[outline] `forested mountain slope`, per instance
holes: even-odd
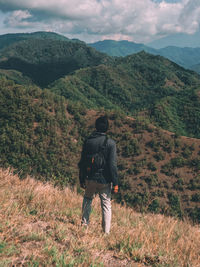
[[[68,42],[59,40],[39,39],[34,39],[30,39],[21,41],[13,44],[0,50],[0,69],[13,69],[22,72],[26,76],[32,79],[33,82],[40,86],[45,87],[51,82],[78,69],[89,66],[93,66],[98,65],[102,63],[106,63],[113,60],[111,58],[97,51],[92,48],[88,47],[82,42]]]
[[[42,32],[24,33],[16,33],[0,35],[0,49],[2,49],[14,43],[21,42],[19,41],[30,39],[43,39],[56,40],[65,41],[69,41],[71,40],[66,37],[53,32],[44,32],[40,31]]]
[[[86,107],[97,108],[116,109],[131,115],[141,114],[149,120],[159,126],[167,130],[173,131],[181,135],[200,138],[200,112],[199,97],[200,79],[198,75],[194,72],[186,70],[178,65],[160,56],[156,56],[143,52],[122,58],[114,58],[101,53],[81,42],[76,41],[60,40],[61,37],[50,33],[35,33],[25,40],[17,41],[6,47],[0,50],[0,75],[5,76],[20,84],[36,84],[43,88],[47,88],[54,92],[67,98],[74,102],[78,101]]]
[[[103,106],[108,109],[115,108],[132,115],[141,114],[162,128],[175,132],[179,134],[194,137],[200,137],[200,104],[199,93],[200,79],[198,75],[192,71],[188,71],[164,58],[160,56],[154,56],[144,52],[122,58],[115,59],[115,63],[107,65],[103,64],[94,67],[90,67],[78,70],[73,74],[54,82],[54,83],[48,86],[50,90],[64,96],[69,99],[79,101],[86,106],[94,108]]]
[[[84,108],[82,104],[68,101],[65,98],[52,93],[48,90],[42,90],[34,86],[21,86],[1,77],[0,84],[0,167],[13,167],[20,176],[24,177],[28,174],[44,181],[49,180],[54,184],[62,186],[78,184],[78,164],[80,157],[81,147],[86,136],[94,130],[95,119],[106,112],[102,110],[89,110]],[[147,211],[177,216],[181,218],[188,216],[195,222],[199,222],[200,214],[200,200],[199,196],[200,184],[200,157],[199,152],[200,140],[177,136],[170,132],[164,131],[132,117],[128,117],[119,111],[106,111],[111,125],[108,134],[117,142],[120,191],[116,200],[129,205],[140,211]]]

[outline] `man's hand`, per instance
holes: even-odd
[[[113,191],[115,194],[118,193],[119,188],[118,185],[115,185],[113,189]]]

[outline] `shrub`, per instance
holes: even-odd
[[[137,175],[141,173],[141,168],[139,166],[135,165],[133,166],[132,167],[128,169],[128,174],[132,174]]]
[[[156,153],[153,157],[158,161],[164,160],[165,158],[165,156],[163,152],[160,152]]]
[[[161,182],[163,183],[163,187],[166,187],[164,188],[169,189],[169,183],[166,181]]]
[[[169,192],[168,197],[170,208],[170,214],[174,216],[180,217],[181,218],[183,214],[182,209],[181,211],[180,200],[178,196],[173,194],[174,193],[170,193]]]
[[[190,167],[194,168],[195,171],[199,171],[200,169],[200,157],[193,159],[190,161],[188,163]]]
[[[173,185],[173,188],[177,190],[183,191],[183,187],[184,183],[182,179],[178,179]]]
[[[135,120],[132,124],[132,128],[133,128],[135,133],[141,133],[145,130],[147,130],[148,126],[147,124],[138,120]]]
[[[172,176],[173,174],[173,172],[172,167],[170,163],[168,163],[166,164],[161,166],[161,172],[167,175],[168,176]]]
[[[194,179],[190,179],[189,186],[188,184],[188,189],[193,190],[199,190],[200,188],[200,176],[195,177]]]
[[[124,195],[124,198],[127,203],[137,207],[139,211],[143,212],[148,202],[148,198],[149,198],[147,193],[137,193],[129,192]]]
[[[188,159],[192,154],[192,152],[188,147],[184,147],[183,151],[182,152],[183,157]]]
[[[157,186],[158,184],[158,178],[157,174],[152,174],[146,177],[144,177],[145,182],[150,186]]]
[[[160,211],[160,207],[159,200],[158,199],[154,199],[148,207],[148,211],[155,213],[158,213]]]
[[[176,139],[174,142],[174,144],[175,148],[179,148],[181,145],[181,144],[180,140]]]
[[[197,193],[193,195],[192,194],[191,201],[196,202],[200,202],[200,193]]]
[[[119,159],[118,167],[119,171],[125,170],[126,168],[127,162],[126,161],[121,159],[120,161]]]
[[[176,168],[175,167],[179,168],[185,166],[185,162],[186,163],[184,159],[181,157],[176,157],[178,158],[174,158],[170,160],[170,164],[172,168]]]
[[[156,171],[157,169],[154,163],[153,162],[149,162],[147,166],[148,166],[148,169],[152,171]]]
[[[165,139],[162,140],[162,145],[161,145],[164,151],[169,152],[167,153],[171,153],[172,152],[174,147],[174,144],[171,140]]]
[[[164,192],[161,190],[159,189],[151,193],[152,196],[163,197],[164,197]]]
[[[158,143],[153,139],[152,140],[146,143],[146,146],[151,148],[156,152],[158,152],[160,147],[160,144]]]
[[[137,139],[131,139],[127,141],[125,146],[123,148],[123,156],[128,157],[132,156],[136,156],[140,155],[141,152]]]
[[[188,209],[187,211],[190,217],[193,221],[194,223],[198,223],[199,225],[200,221],[200,208],[198,207],[196,207],[192,209]]]

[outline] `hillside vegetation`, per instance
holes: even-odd
[[[138,54],[115,60],[115,65],[112,64],[108,65],[102,64],[94,67],[90,67],[78,70],[73,74],[54,82],[48,88],[52,91],[69,99],[79,101],[87,107],[103,107],[107,109],[113,109],[113,105],[117,109],[128,114],[135,115],[141,112],[148,119],[157,125],[167,130],[173,131],[180,135],[200,138],[200,105],[199,90],[200,80],[198,75],[191,71],[187,71],[175,64],[159,56],[155,56],[142,52]]]
[[[56,93],[61,95],[74,102],[79,101],[86,107],[95,109],[101,107],[109,110],[114,109],[134,116],[140,112],[153,123],[163,128],[174,132],[180,135],[199,138],[200,134],[200,116],[199,93],[200,77],[194,72],[188,71],[164,58],[160,56],[154,56],[144,52],[122,58],[114,58],[101,53],[81,42],[77,40],[66,40],[55,34],[39,32],[24,36],[25,40],[20,39],[23,35],[8,35],[7,37],[15,40],[11,44],[0,49],[0,76],[4,75],[8,78],[20,84],[27,84],[34,83],[43,88],[47,88]],[[6,41],[6,35],[1,38]]]
[[[199,194],[200,184],[200,140],[181,137],[154,127],[145,121],[126,116],[119,111],[90,110],[84,109],[82,103],[73,103],[60,96],[53,94],[48,90],[44,90],[31,86],[24,87],[2,78],[0,89],[0,154],[0,167],[12,167],[23,177],[29,174],[39,179],[51,181],[53,184],[62,186],[78,184],[78,171],[77,166],[80,157],[81,147],[86,136],[94,130],[95,119],[102,114],[107,114],[110,122],[110,129],[108,134],[117,142],[118,154],[118,162],[120,185],[120,192],[116,200],[122,203],[126,203],[140,211],[150,211],[156,213],[163,213],[181,218],[189,217],[196,223],[200,223],[200,198]]]
[[[200,261],[199,246],[200,248],[199,228],[192,226],[186,222],[181,222],[172,218],[160,215],[142,214],[113,203],[112,229],[109,236],[102,235],[101,226],[101,217],[100,204],[98,199],[94,200],[90,226],[87,230],[80,226],[81,208],[82,197],[68,188],[62,190],[54,187],[49,183],[44,184],[29,177],[22,180],[8,170],[4,170],[0,169],[0,221],[0,266],[99,266],[142,266],[171,266],[175,267],[188,266],[197,267]]]
[[[45,39],[32,38],[24,40],[17,42],[15,42],[7,47],[7,46],[0,50],[0,69],[13,69],[17,70],[21,72],[25,75],[32,79],[33,82],[40,86],[44,87],[55,80],[73,71],[84,67],[97,65],[111,60],[109,57],[97,51],[92,48],[88,47],[82,42],[73,42],[51,39],[53,40]]]
[[[65,41],[69,41],[71,40],[66,37],[53,32],[45,32],[39,31],[41,32],[26,33],[22,33],[8,34],[0,35],[0,49],[2,49],[10,45],[24,40],[31,39],[41,39],[56,40]]]
[[[5,79],[1,79],[0,88],[0,151],[1,155],[0,160],[0,165],[6,167],[11,166],[21,172],[21,176],[27,173],[39,178],[42,177],[48,179],[62,179],[62,183],[72,183],[73,179],[71,168],[73,165],[74,157],[77,158],[77,139],[79,130],[75,127],[74,122],[69,113],[67,104],[64,98],[53,94],[46,90],[42,90],[34,86],[23,87]]]

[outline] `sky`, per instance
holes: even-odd
[[[88,43],[106,39],[119,40],[127,40],[139,43],[146,43],[151,42],[157,39],[176,34],[185,34],[192,35],[198,33],[199,29],[200,15],[200,0],[0,0],[0,34],[23,32],[48,31],[56,32],[70,38],[77,38]]]

